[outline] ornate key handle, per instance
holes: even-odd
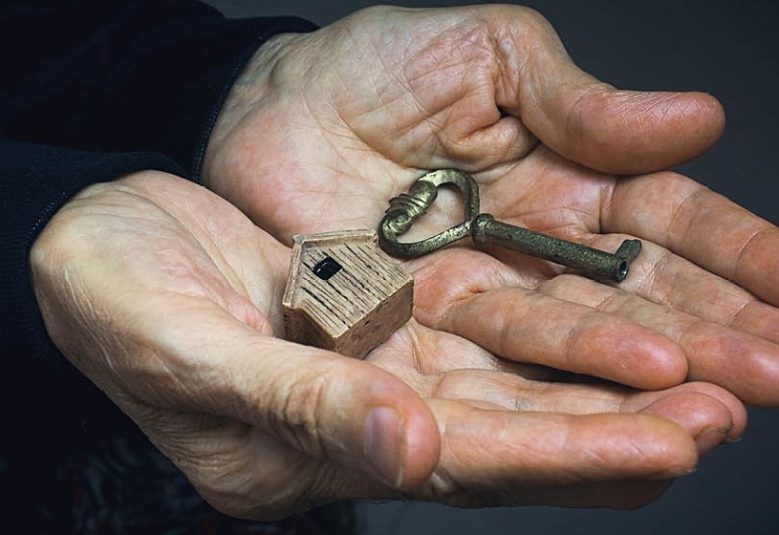
[[[641,251],[641,240],[625,240],[614,254],[609,253],[526,229],[496,221],[491,215],[479,213],[479,201],[478,186],[471,176],[456,170],[446,169],[431,172],[419,178],[406,193],[392,199],[379,228],[379,244],[388,254],[403,258],[413,258],[432,252],[470,235],[477,245],[492,243],[573,268],[583,275],[594,279],[621,282],[627,276],[630,264]],[[416,220],[425,214],[436,198],[438,186],[456,185],[463,192],[465,203],[465,218],[463,222],[429,238],[415,242],[398,242],[398,236],[408,231]]]
[[[479,188],[471,176],[456,170],[444,169],[427,173],[413,183],[408,193],[403,193],[392,199],[379,228],[379,244],[384,251],[393,256],[403,258],[414,258],[434,251],[461,239],[471,234],[471,223],[479,212]],[[424,215],[437,197],[439,186],[456,185],[464,194],[464,221],[459,224],[429,238],[416,242],[398,242],[397,237],[407,232],[418,218]]]

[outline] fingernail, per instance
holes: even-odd
[[[452,495],[459,490],[457,486],[449,475],[439,468],[439,469],[432,473],[428,480],[428,482],[439,496],[445,496]]]
[[[737,443],[741,441],[743,437],[741,436],[733,437],[729,437],[729,436],[725,438],[724,442],[728,444],[733,444]]]
[[[404,435],[402,422],[398,414],[394,409],[387,407],[377,407],[372,409],[366,419],[364,433],[364,452],[367,459],[386,483],[396,488],[401,487],[403,476],[401,467],[404,447],[403,442]]]
[[[664,479],[669,477],[674,478],[683,477],[688,476],[696,472],[696,467],[684,467],[686,468],[673,469],[666,472],[661,476]]]
[[[727,434],[729,430],[713,427],[705,427],[695,438],[696,443],[699,455],[702,455],[709,452],[726,439]]]

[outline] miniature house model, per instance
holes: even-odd
[[[411,317],[413,302],[413,281],[410,275],[401,270],[394,260],[378,248],[376,231],[352,230],[310,235],[295,236],[289,275],[283,301],[286,339],[335,351],[346,355],[362,358],[372,349],[382,343]]]

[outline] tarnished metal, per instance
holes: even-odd
[[[432,252],[470,235],[477,245],[495,244],[569,267],[589,278],[621,282],[627,276],[630,264],[641,251],[641,240],[625,240],[614,254],[556,238],[537,232],[497,221],[489,214],[479,212],[479,201],[478,186],[471,176],[456,170],[447,169],[434,171],[423,176],[414,183],[408,192],[392,199],[379,228],[379,244],[386,252],[396,257],[413,258]],[[436,199],[438,187],[453,184],[463,192],[465,218],[463,222],[429,238],[415,242],[399,242],[398,237],[409,230],[415,221],[424,214]]]
[[[379,234],[379,244],[384,251],[393,256],[404,258],[412,258],[427,254],[461,239],[471,234],[471,222],[479,214],[479,196],[478,187],[472,177],[459,171],[448,169],[429,172],[418,179],[411,187],[408,193],[403,193],[390,200],[390,204],[380,225]],[[422,241],[409,243],[399,242],[397,237],[408,231],[416,220],[425,214],[437,197],[438,187],[446,185],[455,185],[462,191],[464,196],[464,222]]]

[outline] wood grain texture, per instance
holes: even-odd
[[[413,279],[397,265],[395,261],[378,247],[376,231],[369,230],[353,230],[310,235],[295,236],[288,280],[282,303],[286,336],[289,340],[335,351],[353,357],[362,358],[371,350],[383,342],[411,317],[413,305]],[[340,268],[326,280],[315,273],[315,266],[328,257],[336,261]]]

